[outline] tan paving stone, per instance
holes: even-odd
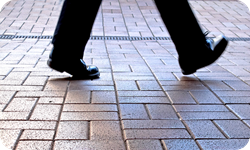
[[[59,115],[60,113],[61,105],[51,105],[39,104],[41,105],[37,105],[30,119],[33,120],[54,120],[54,121],[58,120]]]
[[[55,150],[68,149],[102,149],[106,150],[111,149],[118,149],[123,150],[127,149],[125,147],[124,141],[120,140],[114,141],[88,141],[80,140],[82,141],[77,140],[77,141],[72,140],[70,141],[56,141],[55,144]]]
[[[46,149],[51,149],[52,147],[52,141],[20,141],[17,146],[16,149],[18,150],[33,149],[41,150]]]
[[[102,91],[95,92],[96,91],[92,92],[92,103],[96,104],[100,104],[98,103],[103,104],[101,103],[106,104],[115,104],[116,102],[116,97],[115,92],[111,91],[106,91],[102,92]]]
[[[14,98],[11,102],[7,107],[5,110],[5,111],[20,112],[30,112],[34,106],[37,100],[36,98]]]
[[[99,112],[97,111],[104,112],[110,112],[114,111],[112,112],[118,111],[117,109],[117,105],[113,105],[101,104],[65,104],[63,110],[63,111],[68,112],[78,112],[82,111],[87,112]]]
[[[53,137],[55,133],[55,131],[51,130],[24,130],[21,137],[20,138],[20,139],[25,140],[53,140]]]
[[[2,145],[0,146],[3,146],[8,149],[13,149],[14,147],[14,145],[17,139],[19,134],[20,134],[20,130],[0,130],[0,137],[1,143]]]
[[[89,137],[89,130],[88,132],[89,126],[88,128],[89,124],[87,121],[67,121],[63,122],[60,122],[59,125],[56,137],[56,140],[68,140],[72,139],[79,140],[87,140]]]
[[[120,125],[119,121],[93,121],[89,124],[91,124],[90,131],[91,131],[90,135],[90,139],[99,141],[106,140],[110,141],[121,140],[123,139]]]
[[[61,118],[61,120],[83,120],[87,121],[92,120],[119,120],[117,112],[63,112]]]
[[[10,120],[8,121],[13,120],[18,120],[23,121],[27,120],[28,116],[29,116],[29,112],[0,112],[1,116],[0,114],[0,120]]]
[[[55,129],[56,125],[56,122],[50,121],[9,121],[5,120],[7,121],[0,121],[1,122],[0,127],[6,129],[32,129],[30,130],[36,129],[40,130],[43,129],[47,130],[51,129]]]
[[[0,91],[0,103],[5,103],[5,104],[9,102],[15,94],[17,92],[13,91]]]

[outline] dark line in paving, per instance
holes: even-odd
[[[120,36],[91,36],[90,39],[93,40],[118,40],[133,41],[146,40],[150,41],[161,40],[171,40],[171,38],[169,37],[138,37]],[[0,39],[7,39],[5,40],[12,39],[51,39],[54,37],[50,35],[47,36],[43,36],[29,35],[17,35],[19,36],[11,35],[0,35]],[[249,38],[237,37],[227,37],[229,41],[250,41],[250,36]],[[211,37],[206,37],[209,38],[213,38]]]

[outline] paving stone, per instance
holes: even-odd
[[[165,93],[162,91],[118,91],[118,96],[123,97],[127,97],[125,96],[130,97],[130,96],[133,97],[138,96],[138,97],[142,96],[140,97],[146,97],[155,96],[155,97],[157,96],[162,97],[160,96],[165,96]]]
[[[27,120],[28,116],[29,116],[29,112],[0,112],[0,120],[7,120],[5,121],[10,120]]]
[[[16,149],[18,150],[33,149],[39,150],[50,149],[52,148],[52,141],[20,141],[17,146]]]
[[[166,97],[152,97],[149,96],[145,97],[119,97],[119,103],[121,104],[125,103],[123,104],[127,103],[128,104],[137,103],[149,103],[147,104],[154,103],[161,103],[170,104],[170,102],[168,98]]]
[[[1,147],[3,148],[5,147],[6,149],[13,149],[14,147],[14,145],[17,139],[19,134],[20,134],[20,130],[0,130]],[[3,147],[1,146],[5,146]]]
[[[58,120],[58,119],[60,112],[61,106],[59,105],[48,105],[40,104],[42,105],[37,105],[30,119],[33,120],[56,120],[54,121]]]
[[[226,104],[249,104],[250,102],[250,97],[238,96],[231,96],[233,97],[229,96],[221,96],[220,99]]]
[[[56,122],[48,121],[0,121],[1,122],[0,127],[6,129],[46,129],[44,130],[49,129],[55,129],[56,125]]]
[[[63,102],[63,98],[57,98],[53,97],[51,98],[43,97],[39,99],[38,103],[41,104],[62,104]]]
[[[220,140],[197,140],[199,144],[204,149],[214,149],[218,150],[227,149],[241,149],[245,147],[249,141],[249,139],[225,139],[227,140],[222,139]]]
[[[139,86],[140,90],[144,91],[142,90],[148,90],[146,91],[152,90],[156,91],[157,90],[162,90],[158,83],[155,81],[138,81]]]
[[[92,92],[92,103],[103,103],[108,104],[106,103],[115,104],[116,102],[116,97],[115,92],[111,91],[105,91],[101,92],[103,91],[94,92],[96,91]]]
[[[148,104],[146,105],[149,111],[150,115],[152,118],[153,119],[178,119],[178,118],[175,111],[174,110],[171,105],[155,104]]]
[[[70,90],[75,90],[90,91],[98,91],[102,90],[107,91],[113,91],[114,89],[114,87],[112,86],[78,86],[70,85],[69,90],[72,91]]]
[[[174,105],[174,107],[177,111],[178,112],[229,112],[229,111],[225,106],[221,105]]]
[[[182,119],[185,120],[206,120],[223,119],[238,119],[233,113],[229,112],[181,112],[179,113]]]
[[[64,121],[66,122],[60,122],[59,124],[58,131],[56,137],[57,140],[63,140],[61,139],[68,140],[72,139],[83,140],[87,140],[89,136],[88,137],[89,133],[88,131],[89,127],[88,128],[89,124],[87,121],[72,121],[68,122]]]
[[[90,121],[91,120],[119,120],[118,117],[118,113],[116,112],[62,112],[61,120],[65,121],[76,120]]]
[[[250,105],[227,105],[236,115],[242,119],[249,119],[250,118],[248,114],[250,113]]]
[[[177,120],[123,120],[122,122],[124,130],[125,129],[159,129],[176,128],[185,128],[185,127],[182,123],[181,121]]]
[[[55,91],[57,90],[62,91],[66,91],[67,87],[68,87],[69,81],[65,81],[61,80],[63,81],[59,80],[49,80],[45,86],[44,90],[46,91],[47,90]]]
[[[197,92],[199,91],[191,91],[191,93],[195,99],[199,104],[221,104],[221,102],[214,94],[210,92],[205,92],[201,91]]]
[[[65,95],[65,91],[37,91],[35,92],[31,91],[27,92],[25,91],[21,91],[17,93],[16,96],[17,97],[63,97]]]
[[[55,150],[68,149],[101,149],[105,150],[112,149],[126,150],[125,145],[123,140],[110,141],[106,140],[102,141],[89,141],[81,140],[73,141],[75,140],[65,141],[60,141],[60,140],[55,142]]]
[[[0,103],[8,103],[15,94],[17,92],[13,91],[0,91]]]
[[[91,131],[90,135],[90,139],[93,140],[107,140],[109,141],[120,140],[124,139],[122,137],[122,133],[120,129],[121,129],[119,121],[92,121],[91,124],[90,131]],[[103,130],[104,129],[106,130]]]
[[[24,111],[24,112],[26,111],[27,112],[31,111],[33,107],[37,100],[37,98],[14,98],[5,110],[5,111],[20,112]]]
[[[215,138],[219,139],[217,138],[222,138],[222,139],[226,137],[216,128],[216,126],[210,121],[185,121],[185,123],[186,123],[188,127],[190,132],[191,132],[193,137],[196,139],[203,139],[201,138],[210,139]]]
[[[127,140],[128,150],[133,150],[137,149],[150,150],[154,149],[161,150],[163,149],[161,145],[161,142],[158,140]]]
[[[117,109],[117,105],[114,105],[100,104],[95,105],[97,104],[92,105],[94,104],[65,104],[63,110],[63,111],[70,112],[78,112],[82,111],[87,112],[95,112],[99,111],[102,112],[107,112],[118,111]]]
[[[224,96],[232,96],[230,97],[239,96],[250,96],[250,93],[247,91],[214,91],[216,95],[217,94],[219,97]]]
[[[194,100],[190,94],[191,93],[180,91],[167,91],[167,95],[168,94],[170,98],[172,103],[175,104],[196,104],[195,100]]]
[[[41,86],[12,86],[14,85],[10,86],[4,85],[6,86],[0,86],[0,89],[3,91],[40,91],[44,88]]]
[[[90,92],[86,91],[68,91],[66,98],[65,103],[90,103]]]
[[[176,139],[172,140],[164,140],[164,142],[166,149],[171,150],[199,150],[199,148],[195,142],[194,140],[184,139]]]
[[[138,90],[138,88],[135,81],[116,81],[116,85],[118,92],[120,90],[125,91],[126,90],[130,91],[134,90]]]
[[[125,139],[127,140],[144,139],[164,139],[168,138],[175,139],[182,138],[184,139],[191,138],[187,131],[184,129],[149,129],[145,130],[124,130],[125,132]]]
[[[23,85],[34,85],[32,86],[37,85],[42,85],[43,86],[47,80],[47,77],[33,77],[29,76],[25,81]]]
[[[245,125],[244,123],[239,120],[216,120],[214,121],[223,131],[224,132],[225,132],[230,139],[233,138],[250,138],[250,128]]]
[[[145,105],[139,104],[121,104],[120,107],[121,111],[122,119],[149,119],[148,116],[148,115],[144,106]]]
[[[250,86],[245,83],[241,81],[223,81],[235,90],[250,90]]]
[[[53,140],[53,135],[54,137],[55,131],[53,130],[24,130],[24,132],[23,132],[21,137],[20,138],[20,139],[27,140],[31,139],[36,140]]]

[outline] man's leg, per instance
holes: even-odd
[[[65,0],[59,18],[54,34],[52,42],[53,46],[53,49],[50,55],[50,59],[54,62],[48,61],[48,65],[52,68],[61,72],[65,71],[73,75],[76,74],[80,74],[81,68],[76,67],[80,67],[79,62],[83,57],[85,46],[89,39],[92,27],[102,0],[85,1],[81,0]],[[72,70],[67,69],[73,67],[78,69]]]
[[[54,51],[59,51],[59,55],[64,55],[69,56],[69,53],[73,59],[77,58],[76,57],[81,59],[83,56],[84,49],[86,44],[89,39],[89,38],[94,21],[102,0],[87,1],[77,0],[65,0],[61,12],[54,35],[52,42],[55,48]],[[56,56],[54,57],[57,57],[57,53]]]
[[[222,54],[226,47],[228,42],[224,36],[221,36],[216,39],[211,40],[207,40],[201,29],[199,24],[195,17],[191,8],[187,0],[173,0],[169,1],[155,0],[157,6],[163,20],[174,43],[176,48],[179,55],[179,63],[182,69],[184,74],[189,74],[193,73],[198,69],[209,65],[219,58],[220,55]]]

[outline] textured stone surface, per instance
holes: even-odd
[[[168,32],[155,5],[153,0],[103,0],[92,29],[91,36],[138,37],[150,37],[144,40],[114,40],[90,39],[86,44],[83,58],[87,65],[95,65],[99,68],[101,75],[99,79],[73,79],[70,74],[56,71],[47,66],[47,60],[53,47],[50,39],[44,39],[31,36],[53,36],[64,0],[12,0],[6,4],[0,13],[0,35],[23,35],[31,37],[27,38],[0,39],[0,139],[8,148],[29,150],[36,149],[51,149],[55,150],[68,149],[98,149],[105,150],[116,149],[123,150],[186,149],[238,149],[248,143],[250,124],[249,112],[250,96],[250,52],[250,41],[230,41],[226,50],[220,58],[213,64],[197,70],[196,73],[186,76],[182,74],[178,61],[179,56],[172,40],[165,40],[149,39],[153,37],[170,37]],[[249,11],[245,5],[239,1],[233,0],[190,0],[189,2],[204,32],[211,31],[207,37],[214,37],[223,33],[226,37],[250,38],[250,16]],[[76,13],[73,17],[79,20],[88,21],[84,14]],[[192,38],[192,34],[183,33],[183,40]],[[187,30],[188,20],[181,24]],[[76,29],[68,29],[68,31],[79,34]],[[67,49],[73,53],[74,45]],[[193,50],[187,47],[187,52]],[[173,10],[170,15],[175,15]]]

